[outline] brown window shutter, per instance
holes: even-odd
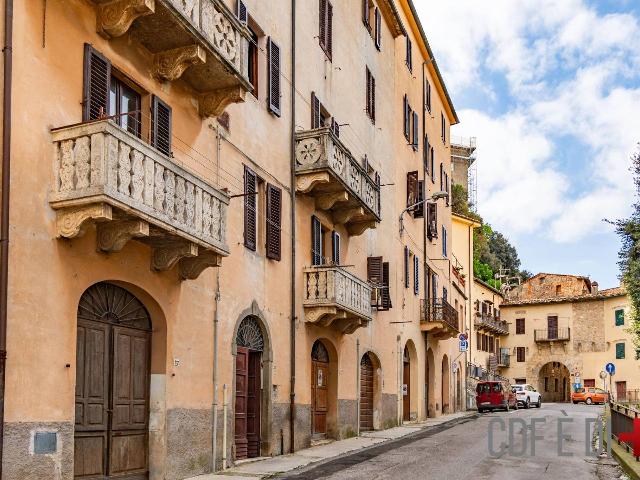
[[[413,134],[412,145],[414,150],[417,151],[418,149],[418,141],[419,119],[418,114],[417,112],[413,112]]]
[[[419,293],[419,268],[420,264],[419,262],[419,258],[416,254],[414,257],[414,295],[418,295]]]
[[[172,119],[172,112],[171,107],[154,95],[152,97],[152,132],[151,145],[167,156],[171,156]]]
[[[390,271],[388,262],[383,262],[382,267],[382,278],[384,287],[382,291],[382,310],[388,310],[392,308],[392,304],[390,292]]]
[[[268,74],[268,104],[269,110],[277,116],[281,116],[281,84],[280,80],[281,58],[280,48],[270,37],[267,42]]]
[[[371,75],[371,80],[372,84],[371,89],[372,93],[371,98],[371,117],[374,124],[375,124],[376,116],[376,89],[375,78]]]
[[[438,237],[437,221],[437,204],[433,203],[427,203],[427,235],[430,241]]]
[[[249,167],[245,166],[244,169],[244,225],[244,245],[249,249],[255,251],[256,249],[256,221],[257,217],[256,212],[256,204],[257,178],[255,173]]]
[[[281,223],[282,201],[282,190],[270,184],[267,184],[267,204],[266,245],[266,256],[271,259],[281,261]]]
[[[415,204],[417,202],[418,192],[418,171],[407,172],[407,197],[406,202],[408,207]]]
[[[245,26],[248,22],[248,12],[246,6],[246,5],[243,0],[237,0],[236,11],[237,16],[241,23],[245,24]]]
[[[425,194],[425,183],[421,179],[418,183],[417,198],[417,202],[424,202]],[[413,214],[414,218],[424,218],[424,203],[421,203],[415,207]]]
[[[370,99],[371,93],[370,89],[371,85],[370,80],[370,73],[368,67],[366,67],[366,111],[367,115],[370,115]]]
[[[408,246],[404,246],[404,286],[405,288],[409,288],[410,284],[410,268],[409,264],[410,260],[410,255],[409,248]]]
[[[322,238],[322,226],[320,220],[316,217],[312,215],[312,220],[311,224],[312,230],[312,265],[323,265]]]
[[[319,99],[316,96],[314,92],[312,92],[311,103],[311,128],[314,129],[321,127],[321,121],[320,117],[321,113],[321,107]]]
[[[331,123],[331,129],[334,134],[338,139],[340,135],[340,126],[338,122],[332,116]]]
[[[340,263],[340,236],[338,232],[334,231],[332,233],[332,260],[335,265],[339,265]]]
[[[363,21],[364,25],[368,28],[370,28],[369,9],[369,0],[363,0]]]
[[[410,109],[407,96],[405,93],[403,100],[403,107],[404,117],[403,115],[404,123],[404,134],[407,140],[409,140],[410,130],[410,114],[409,116]]]
[[[332,22],[333,8],[331,3],[327,2],[327,9],[326,32],[326,46],[327,54],[330,60],[332,59]]]
[[[95,120],[109,115],[109,102],[111,71],[111,64],[108,59],[88,44],[84,44],[84,71],[83,94],[83,121]]]
[[[326,51],[327,45],[327,40],[326,35],[327,31],[326,27],[327,5],[327,0],[319,0],[319,42],[321,47]]]
[[[381,34],[382,36],[381,27],[381,15],[380,11],[376,6],[375,11],[375,44],[377,49],[380,50],[381,48]]]
[[[367,276],[368,282],[372,283],[374,286],[378,286],[382,285],[382,256],[376,257],[367,257]]]
[[[429,156],[429,148],[430,148],[428,139],[428,135],[425,134],[423,141],[423,156],[424,168],[427,175],[431,174],[430,173]]]

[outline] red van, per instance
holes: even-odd
[[[510,408],[517,410],[518,408],[516,396],[508,382],[497,380],[495,381],[482,381],[477,384],[476,391],[476,401],[478,412],[482,413],[487,410],[502,409],[509,411]]]

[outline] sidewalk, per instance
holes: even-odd
[[[379,431],[364,432],[361,436],[315,446],[290,454],[244,462],[237,466],[215,474],[200,475],[186,480],[253,480],[267,478],[275,474],[289,472],[295,469],[317,463],[330,460],[351,452],[359,450],[407,436],[422,430],[431,428],[472,415],[476,412],[459,412],[436,418]]]

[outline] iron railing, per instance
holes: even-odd
[[[623,405],[616,403],[610,403],[611,421],[611,433],[614,439],[630,453],[633,453],[633,446],[625,442],[620,440],[619,436],[623,433],[629,433],[634,431],[634,420],[640,418],[640,411],[625,405]],[[635,460],[640,463],[640,457],[636,456]]]
[[[432,302],[428,301],[426,302],[422,301],[422,310],[421,321],[426,322],[443,322],[454,330],[459,331],[458,311],[443,298],[439,298]]]
[[[570,328],[559,328],[555,329],[534,330],[534,338],[536,342],[566,341],[570,340]]]
[[[476,312],[475,326],[478,328],[484,328],[500,335],[506,335],[509,333],[508,326],[507,322],[499,319],[499,318],[487,313]]]

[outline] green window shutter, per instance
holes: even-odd
[[[620,309],[615,311],[615,326],[623,326],[624,324],[624,310]]]
[[[616,359],[624,359],[625,357],[625,344],[623,343],[617,343],[616,346]]]

